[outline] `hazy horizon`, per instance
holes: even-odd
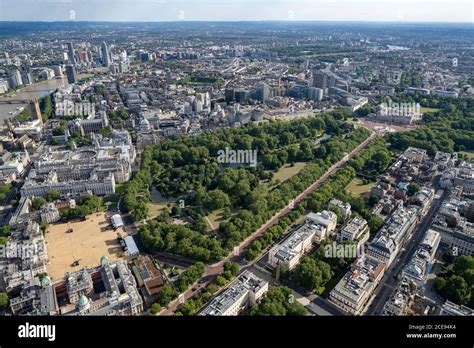
[[[199,22],[285,21],[308,22],[383,22],[428,23],[474,23],[474,6],[472,0],[274,0],[270,1],[260,0],[68,0],[0,0],[0,21],[6,22],[27,21],[54,22],[59,21],[112,22],[172,22],[176,21]]]

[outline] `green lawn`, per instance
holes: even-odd
[[[116,183],[115,190],[116,193],[120,193],[124,191],[126,183]]]
[[[148,203],[149,212],[149,216],[152,218],[154,218],[160,215],[161,211],[166,208],[167,210],[168,208],[167,204],[169,203],[171,204],[169,209],[171,209],[175,203],[171,201],[169,202],[155,203],[151,203],[153,202]]]
[[[375,183],[370,183],[366,185],[363,184],[362,180],[358,178],[354,178],[348,185],[346,188],[346,190],[353,194],[357,196],[362,196],[366,193],[370,191],[375,185]]]
[[[278,179],[281,183],[282,182],[289,179],[300,172],[304,167],[307,164],[304,162],[296,162],[292,167],[291,164],[289,164],[285,165],[276,172],[274,174],[273,181],[273,185]]]
[[[214,231],[218,229],[220,224],[220,223],[230,220],[230,216],[228,219],[224,219],[222,215],[224,211],[224,209],[219,209],[210,213],[204,218],[206,222],[207,222],[209,226],[209,230]]]
[[[432,112],[436,112],[440,109],[436,108],[422,107],[421,106],[420,111],[423,113]]]
[[[116,195],[107,196],[103,198],[104,207],[105,205],[106,207],[105,203],[111,203],[108,208],[110,210],[115,209],[117,208],[117,204],[119,199],[119,195],[115,194]]]
[[[464,155],[466,159],[470,161],[474,160],[474,151],[463,151],[459,152],[459,153]]]

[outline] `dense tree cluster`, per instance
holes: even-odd
[[[265,295],[259,304],[250,309],[250,315],[255,316],[304,316],[308,314],[307,310],[296,299],[294,292],[290,288],[282,286],[275,287],[272,287]]]
[[[61,193],[57,191],[50,191],[43,197],[45,198],[47,202],[52,202],[60,198],[61,197]]]
[[[118,110],[112,111],[112,110],[107,112],[107,115],[109,119],[112,124],[120,124],[129,117],[129,113],[123,108],[119,108]]]
[[[3,185],[0,186],[0,202],[2,202],[7,198],[11,191],[13,187],[14,186],[10,183]]]
[[[432,99],[431,103],[425,98],[417,98],[430,106],[441,107],[439,111],[424,114],[424,125],[414,130],[407,132],[392,133],[388,136],[388,140],[395,149],[405,150],[408,146],[413,146],[426,149],[431,156],[437,151],[451,152],[456,151],[474,150],[474,98],[465,98],[461,99],[449,98],[440,99],[436,104]]]
[[[45,122],[49,119],[54,115],[54,106],[53,99],[52,95],[48,95],[40,99],[39,104],[43,122]]]
[[[328,169],[330,165],[341,159],[368,136],[368,131],[364,129],[356,130],[346,138],[333,137],[338,139],[329,148],[329,154],[324,161],[319,159],[306,165],[301,172],[289,179],[266,194],[255,194],[255,191],[250,194],[249,199],[249,205],[244,207],[238,215],[233,217],[227,222],[222,223],[220,227],[220,232],[224,236],[225,242],[224,246],[230,249],[247,237],[258,227],[271,217],[277,211],[289,203],[289,201],[295,197],[323,174]],[[333,197],[336,191],[343,189],[350,181],[347,182],[341,178],[341,173],[347,173],[347,179],[351,175],[351,181],[355,174],[352,168],[350,174],[345,170],[337,174],[337,178],[341,179],[336,188],[336,182],[333,188],[323,184],[327,191],[327,197]],[[315,196],[314,200],[321,198],[321,202],[323,197]]]
[[[179,293],[178,291],[174,289],[172,285],[168,284],[165,284],[160,290],[158,294],[158,296],[157,303],[161,306],[166,306],[173,300],[178,297]]]
[[[343,191],[356,175],[355,171],[352,167],[348,166],[338,171],[328,180],[324,183],[315,191],[309,195],[308,199],[307,208],[315,212],[324,210],[326,207],[328,202],[333,198],[339,193]]]
[[[86,216],[98,211],[102,211],[104,207],[103,200],[102,198],[94,195],[90,195],[81,203],[77,205],[73,208],[67,209],[61,213],[61,217],[65,219],[71,219],[79,217]]]
[[[296,268],[294,274],[295,279],[299,285],[311,291],[315,289],[318,289],[326,283],[331,277],[331,268],[329,264],[323,261],[314,258],[309,256],[305,256],[301,261]]]
[[[387,142],[382,138],[377,138],[372,142],[360,153],[351,160],[350,164],[358,173],[362,173],[372,175],[377,175],[385,171],[391,163],[393,154],[389,151]]]
[[[139,232],[139,236],[145,247],[151,250],[163,251],[188,257],[205,262],[216,261],[223,257],[223,251],[218,240],[209,237],[193,230],[186,226],[180,225],[174,225],[168,224],[154,220],[150,220],[145,224],[141,225]]]
[[[0,310],[7,308],[9,301],[9,299],[7,293],[3,292],[0,292]]]
[[[33,200],[32,204],[32,208],[35,210],[39,210],[43,205],[47,203],[46,199],[42,197],[35,197]]]
[[[280,121],[248,126],[237,129],[227,129],[195,137],[186,137],[165,141],[154,147],[147,147],[143,153],[141,170],[127,185],[123,198],[124,205],[135,221],[146,218],[148,211],[147,203],[150,197],[150,189],[153,184],[164,196],[187,194],[187,203],[210,211],[225,208],[230,219],[220,223],[217,240],[203,235],[207,233],[204,220],[200,217],[187,227],[167,227],[161,224],[152,223],[143,229],[140,234],[146,246],[153,250],[160,250],[188,256],[203,261],[213,261],[222,256],[222,248],[229,251],[247,237],[273,215],[324,173],[332,164],[337,162],[369,136],[369,131],[364,128],[354,129],[342,122],[347,116],[346,111],[336,110],[330,114],[288,122]],[[257,149],[259,154],[259,165],[255,168],[233,168],[217,163],[217,152],[227,147],[246,150]],[[264,182],[268,177],[266,172],[291,161],[302,159],[309,162],[297,175],[270,189]],[[321,135],[323,129],[333,137],[318,145],[309,140]],[[270,160],[260,161],[262,156],[276,156],[281,163],[277,165]],[[236,209],[238,213],[230,217],[231,208]]]
[[[142,154],[142,162],[141,169],[127,184],[122,198],[124,207],[126,208],[135,221],[143,220],[147,217],[149,209],[147,204],[150,198],[150,191],[152,183],[152,172],[158,176],[162,169],[157,163],[151,163],[152,148],[147,147]]]
[[[285,232],[287,228],[291,225],[303,214],[304,210],[304,202],[299,204],[295,209],[282,219],[275,225],[265,232],[262,237],[252,243],[249,247],[245,255],[245,259],[248,261],[252,261],[266,248],[278,239]]]
[[[474,308],[474,257],[464,255],[456,258],[450,267],[440,276],[436,278],[436,290],[444,297],[449,300],[458,304],[469,306],[470,308]]]
[[[190,285],[194,283],[200,278],[201,278],[204,273],[205,269],[205,265],[201,262],[197,262],[197,263],[191,266],[179,275],[178,282],[178,289],[182,292],[186,290]]]
[[[9,225],[5,225],[5,226],[0,227],[0,246],[2,245],[6,245],[8,241],[8,237],[11,233]]]

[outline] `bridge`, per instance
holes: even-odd
[[[0,100],[0,104],[27,104],[29,103],[29,99],[20,100],[10,99],[5,100],[1,99]]]
[[[7,96],[3,98],[0,98],[0,104],[27,104],[31,101],[29,100],[36,99],[44,97],[42,96],[35,97],[29,96],[31,97],[26,97],[23,99],[14,99],[14,97],[9,97]],[[25,92],[28,93],[33,94],[46,92],[48,95],[58,89],[56,88],[48,89],[39,89],[31,91]],[[17,92],[22,94],[22,91]]]

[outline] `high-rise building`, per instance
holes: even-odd
[[[74,65],[76,64],[76,60],[74,48],[72,43],[70,41],[68,44],[67,42],[68,52],[68,59],[70,64]]]
[[[236,90],[235,93],[235,98],[238,103],[243,103],[247,101],[249,96],[249,92],[245,90]]]
[[[145,62],[150,61],[150,53],[146,52],[141,52],[140,55],[140,61]]]
[[[8,52],[5,52],[4,55],[6,64],[9,65],[13,64],[12,63],[10,58]]]
[[[323,97],[323,89],[315,87],[309,87],[308,90],[308,99],[310,100],[321,101]]]
[[[323,95],[327,94],[327,75],[321,72],[315,72],[313,75],[313,87],[319,88],[323,90]]]
[[[23,84],[25,85],[29,85],[34,83],[34,81],[33,77],[31,73],[31,67],[27,65],[22,65],[20,69],[20,72]]]
[[[71,84],[75,83],[77,80],[77,76],[75,66],[70,64],[66,66],[66,72],[68,83]]]
[[[23,85],[22,77],[20,71],[16,69],[12,72],[10,79],[11,77],[12,87],[18,87]]]
[[[104,66],[108,67],[111,63],[110,53],[109,52],[108,47],[106,43],[107,42],[103,42],[101,47],[102,53],[102,61],[104,65]]]
[[[270,91],[270,87],[265,83],[261,83],[257,85],[257,97],[259,101],[265,102],[269,97]]]
[[[225,101],[228,103],[230,103],[234,101],[235,97],[235,92],[233,88],[228,88],[226,89],[225,90]]]

